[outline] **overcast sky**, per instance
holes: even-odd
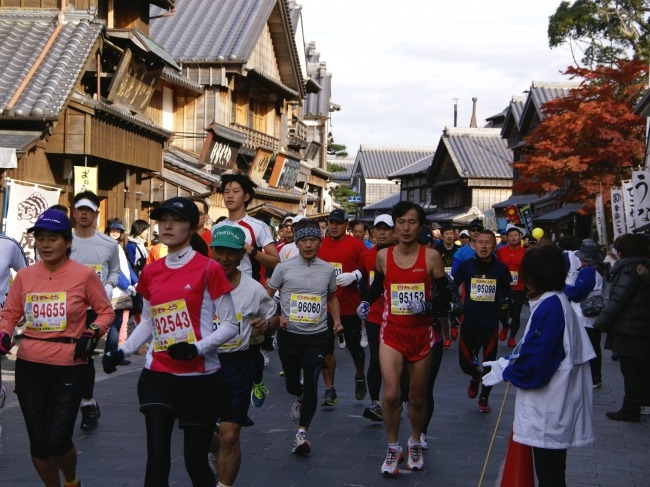
[[[302,7],[305,40],[314,42],[332,76],[332,102],[342,106],[342,111],[333,114],[332,127],[335,143],[346,145],[351,158],[355,156],[360,144],[436,145],[445,126],[453,126],[454,99],[458,98],[458,127],[468,127],[470,122],[473,96],[478,98],[477,120],[479,127],[485,123],[485,118],[497,113],[507,106],[513,95],[520,95],[530,87],[532,81],[571,81],[560,73],[573,62],[567,47],[549,49],[547,37],[548,17],[555,12],[561,0],[402,0],[297,0]]]

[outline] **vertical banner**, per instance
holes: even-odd
[[[635,229],[634,218],[634,209],[635,205],[634,198],[634,190],[633,185],[631,180],[623,180],[622,183],[623,196],[624,200],[625,216],[626,226],[629,233],[633,233]]]
[[[518,209],[516,205],[510,205],[505,208],[505,210],[506,218],[511,222],[509,223],[517,224],[521,223],[521,222]]]
[[[634,215],[635,229],[639,230],[641,228],[650,224],[650,170],[646,169],[640,170],[632,170],[632,183],[634,191]]]
[[[605,214],[604,209],[602,194],[598,194],[596,198],[595,207],[595,212],[596,224],[599,241],[600,245],[606,245],[608,244]]]
[[[35,255],[33,234],[25,232],[36,222],[37,216],[49,207],[58,203],[61,190],[57,188],[39,186],[31,183],[7,179],[7,185],[9,200],[5,220],[5,234],[17,240],[23,249],[30,265],[35,262]]]
[[[74,195],[84,191],[91,191],[97,195],[98,174],[98,170],[96,167],[74,166]]]
[[[534,227],[533,217],[531,208],[529,204],[528,204],[517,207],[519,211],[521,218],[521,222],[525,224],[526,234],[531,234]]]
[[[621,188],[611,188],[611,205],[613,229],[613,239],[615,240],[620,236],[628,232],[625,217],[625,209],[623,191]]]

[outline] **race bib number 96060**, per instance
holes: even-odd
[[[320,296],[309,294],[291,294],[290,299],[290,313],[289,320],[294,322],[303,323],[316,324],[320,322],[321,310],[322,305]]]

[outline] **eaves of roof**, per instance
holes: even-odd
[[[502,209],[512,205],[540,204],[557,198],[558,194],[555,192],[541,196],[535,194],[515,195],[509,197],[508,199],[493,205],[493,208],[498,209]]]
[[[173,85],[183,88],[201,95],[205,91],[203,85],[196,83],[185,76],[166,66],[165,66],[161,74],[161,79],[168,82]]]
[[[566,203],[563,207],[543,215],[534,217],[535,223],[553,223],[571,217],[580,211],[585,205],[584,203]]]
[[[300,94],[296,91],[283,84],[257,69],[251,69],[247,71],[247,75],[256,80],[261,84],[266,86],[275,92],[278,92],[286,98],[290,100],[293,99],[300,99]]]
[[[200,181],[208,186],[218,186],[220,183],[220,178],[217,176],[200,170],[198,166],[198,159],[194,158],[196,162],[194,163],[179,155],[177,151],[173,150],[164,150],[163,155],[164,163],[174,169],[191,177]]]
[[[364,211],[369,210],[383,210],[392,209],[400,200],[401,196],[399,191],[395,193],[372,204],[364,207]]]
[[[357,174],[359,167],[363,175],[366,179],[385,179],[391,174],[401,169],[434,153],[435,148],[430,146],[411,146],[389,145],[364,145],[362,144],[357,154],[354,165],[352,169],[352,175]]]
[[[180,72],[181,69],[174,59],[165,49],[165,48],[141,32],[136,29],[110,29],[106,31],[107,37],[112,38],[126,39],[130,41],[142,51],[152,53],[172,68]]]
[[[101,34],[103,27],[86,19],[57,24],[57,11],[25,12],[9,9],[0,11],[0,112],[7,117],[25,117],[42,120],[56,119],[68,100],[87,60]]]
[[[37,143],[44,135],[44,131],[33,131],[11,130],[0,130],[0,147],[5,148],[10,148],[14,149],[19,153],[23,153],[27,151]]]
[[[511,165],[512,155],[507,146],[507,141],[502,138],[500,129],[471,128],[467,129],[451,129],[447,128],[442,137],[442,141],[458,173],[461,178],[483,178],[512,179],[513,173]]]
[[[420,174],[426,174],[433,160],[435,154],[430,154],[424,158],[409,165],[389,175],[387,179],[392,179],[401,177],[406,176],[412,176]]]
[[[302,191],[295,189],[288,191],[273,188],[269,187],[259,187],[255,189],[256,194],[262,195],[278,199],[283,199],[291,201],[300,201],[302,197]],[[308,201],[313,202],[318,199],[314,196],[308,193]]]

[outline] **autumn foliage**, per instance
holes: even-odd
[[[522,194],[531,193],[542,194],[552,191],[563,190],[562,201],[583,202],[592,210],[594,196],[602,190],[607,201],[609,197],[609,187],[620,185],[620,180],[631,178],[631,168],[641,165],[644,159],[645,125],[646,119],[634,113],[634,108],[647,88],[648,66],[637,60],[619,62],[612,66],[600,66],[594,69],[570,67],[564,74],[583,80],[580,86],[563,97],[554,99],[542,106],[543,119],[524,140],[528,148],[528,157],[514,166],[521,176],[515,179],[514,186],[516,193]]]

